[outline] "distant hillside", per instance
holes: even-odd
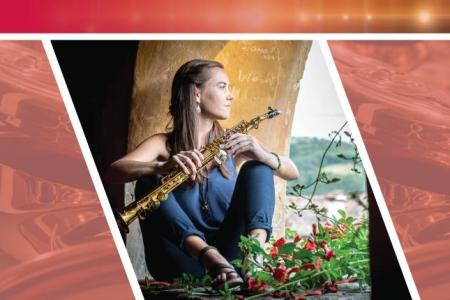
[[[358,174],[351,171],[352,165],[351,161],[341,159],[336,155],[342,154],[348,157],[354,156],[353,144],[343,142],[339,147],[332,146],[325,159],[322,171],[326,171],[329,178],[337,177],[341,178],[341,181],[328,184],[319,183],[316,194],[322,194],[336,190],[340,190],[348,193],[355,192],[365,192],[365,178],[364,173]],[[288,189],[298,183],[306,185],[310,184],[316,178],[321,159],[324,152],[330,141],[331,140],[323,139],[304,137],[292,137],[290,147],[290,156],[297,166],[301,174],[299,180],[288,182]],[[308,189],[305,194],[310,193],[312,189]],[[361,163],[358,169],[363,171]]]

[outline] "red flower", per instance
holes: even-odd
[[[312,296],[323,295],[322,289],[314,289],[316,290],[312,290],[308,291],[306,295],[308,296]]]
[[[288,260],[292,259],[292,255],[284,254],[280,254],[280,256],[284,259],[290,259]]]
[[[301,237],[298,235],[296,236],[295,237],[293,241],[295,243],[297,243],[301,241]]]
[[[274,247],[280,247],[284,245],[285,243],[286,245],[286,241],[284,237],[279,238],[274,244]]]
[[[354,222],[353,225],[355,228],[361,227],[361,226],[365,224],[361,222]]]
[[[313,235],[316,236],[318,232],[317,228],[317,224],[313,223],[315,224],[312,224],[312,230],[313,228],[312,232],[313,230]]]
[[[324,259],[328,261],[332,258],[330,257],[336,257],[336,254],[332,251],[334,250],[328,250],[330,251],[326,251],[324,255]]]
[[[278,247],[273,247],[270,252],[270,254],[269,254],[272,258],[278,254]]]
[[[146,279],[145,282],[146,285],[151,286],[171,286],[172,284],[168,282],[162,281],[150,280]]]
[[[283,264],[278,264],[276,268],[273,270],[272,275],[274,279],[281,283],[285,281],[286,279],[287,274],[286,270],[286,266]]]
[[[288,269],[287,274],[294,273],[300,271],[302,269],[301,266],[298,266]]]
[[[344,235],[346,230],[346,227],[344,225],[340,224],[337,225],[337,226],[339,234],[342,235]]]
[[[312,240],[308,240],[304,247],[304,249],[305,249],[311,252],[316,251],[316,247],[314,242]]]
[[[301,270],[313,270],[317,267],[312,263],[306,263],[308,264],[304,264],[301,266]]]
[[[330,257],[336,257],[336,255],[333,251],[333,250],[330,249],[326,246],[328,245],[323,244],[322,247],[324,249],[325,253],[323,258],[328,261],[332,258]]]
[[[320,257],[317,257],[316,263],[316,267],[319,272],[320,272],[321,268],[321,262]]]
[[[254,291],[263,291],[267,288],[267,284],[263,281],[262,280],[259,284],[258,281],[258,279],[254,278],[250,278],[247,283],[248,289]]]
[[[325,292],[326,292],[329,293],[327,292],[336,293],[338,290],[338,288],[335,282],[327,282],[327,284],[326,282],[324,286]]]
[[[328,221],[323,225],[323,228],[329,229],[329,228],[333,229],[334,227],[332,223]]]
[[[335,232],[335,228],[334,228],[333,224],[328,221],[326,223],[322,225],[323,228],[325,232],[329,233],[330,234],[334,233]]]

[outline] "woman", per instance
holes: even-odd
[[[296,179],[299,175],[297,169],[290,159],[268,151],[257,139],[249,135],[233,134],[225,146],[227,153],[227,160],[220,166],[211,163],[205,172],[197,173],[197,168],[204,158],[198,149],[224,133],[218,122],[229,118],[233,97],[229,89],[229,80],[220,62],[196,59],[186,63],[176,72],[172,85],[170,111],[173,121],[172,132],[155,134],[144,141],[133,151],[112,164],[107,176],[108,181],[122,183],[138,179],[136,190],[136,199],[159,185],[161,176],[178,167],[191,176],[191,182],[185,183],[170,193],[168,199],[162,202],[160,207],[141,221],[147,264],[150,272],[155,279],[170,281],[184,273],[190,273],[198,277],[204,275],[206,269],[212,277],[214,287],[233,286],[243,283],[241,277],[227,262],[241,257],[238,243],[241,235],[253,236],[262,244],[269,239],[274,205],[274,189],[273,174],[288,180]],[[235,168],[246,161],[240,169],[238,176]]]

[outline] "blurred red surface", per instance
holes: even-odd
[[[450,41],[407,41],[403,42],[389,41],[354,42],[332,41],[330,45],[338,70],[373,166],[421,298],[426,299],[447,299],[450,291],[450,102]]]
[[[40,41],[0,41],[0,226],[1,230],[0,249],[0,299],[104,298],[112,296],[116,299],[134,299],[133,295],[104,216],[98,199],[43,48]]]

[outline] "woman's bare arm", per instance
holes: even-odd
[[[123,183],[135,180],[142,176],[146,175],[155,174],[160,167],[166,162],[162,161],[158,161],[158,158],[164,158],[164,160],[168,160],[169,154],[166,148],[166,140],[167,138],[165,134],[157,134],[150,137],[140,144],[137,148],[118,160],[111,164],[104,177],[105,181],[112,183]]]
[[[279,177],[286,180],[293,180],[297,179],[300,175],[298,169],[289,157],[279,155],[281,165],[278,170],[274,170],[274,174]],[[268,152],[266,154],[266,158],[259,160],[263,163],[267,165],[273,169],[277,168],[278,164],[277,158],[272,153]],[[235,159],[236,166],[240,167],[248,158],[243,155],[238,154]]]
[[[235,164],[240,167],[243,162],[249,159],[255,159],[267,165],[273,169],[275,174],[276,175],[286,180],[295,180],[300,176],[297,168],[290,158],[286,156],[282,156],[278,155],[280,162],[275,154],[271,153],[259,140],[252,136],[241,134],[234,134],[229,140],[226,145],[226,149],[235,155]]]

